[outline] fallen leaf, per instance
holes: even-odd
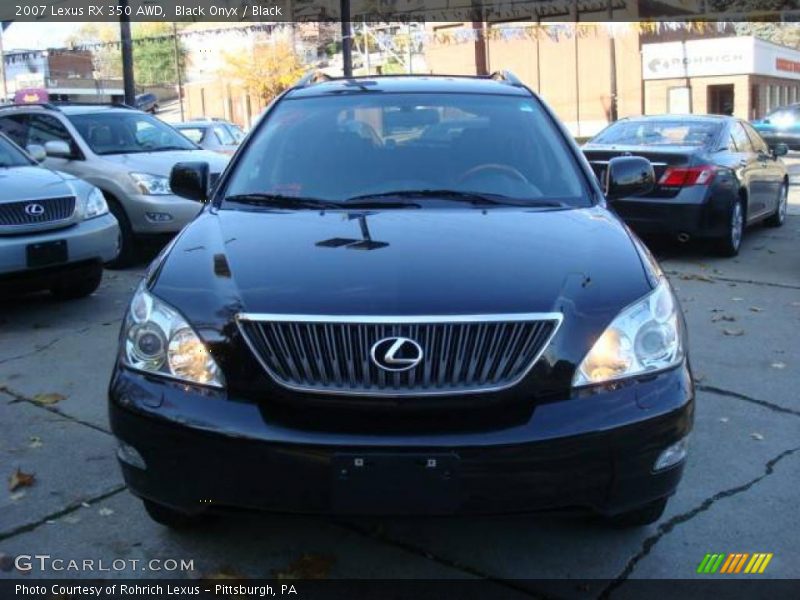
[[[9,479],[9,491],[13,492],[14,491],[21,487],[30,487],[36,482],[35,474],[31,473],[25,473],[18,468],[12,474]]]
[[[336,561],[335,557],[329,555],[307,554],[303,554],[301,557],[294,561],[285,570],[273,570],[273,575],[278,579],[322,579],[327,577],[332,567]]]
[[[695,274],[680,274],[679,278],[683,280],[693,280],[705,282],[710,283],[714,283],[714,280],[710,276],[701,274]]]
[[[787,365],[783,362],[778,362],[780,361],[776,362],[773,362],[771,365],[772,368],[779,369],[785,369]]]
[[[719,420],[720,422],[725,423],[729,422],[729,418],[727,417],[721,417]]]
[[[749,309],[750,311],[758,313],[758,312],[762,312],[764,310],[761,308],[756,306],[753,306],[749,307]]]
[[[755,440],[756,440],[760,441],[764,439],[764,437],[762,434],[755,432],[753,433],[751,433],[751,437]]]
[[[29,447],[32,448],[41,448],[43,444],[42,443],[41,438],[37,436],[30,436],[29,441],[30,439]]]
[[[45,394],[38,394],[33,397],[33,401],[38,404],[45,406],[48,406],[56,404],[66,399],[66,397],[60,394],[56,393],[49,393]]]
[[[101,516],[105,517],[114,514],[114,510],[106,507],[105,507],[98,510],[98,514]]]
[[[731,336],[740,336],[744,335],[744,330],[740,329],[737,329],[727,328],[723,330],[724,335]]]

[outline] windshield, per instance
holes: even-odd
[[[67,116],[92,150],[98,155],[154,152],[172,150],[192,150],[198,147],[162,121],[147,114],[133,111],[121,111],[110,113],[92,113]]]
[[[621,121],[613,124],[596,136],[590,143],[595,144],[635,145],[640,146],[673,145],[705,146],[713,142],[720,130],[720,124],[713,122],[706,122],[702,121],[692,122],[672,120],[649,120],[645,121]]]
[[[442,94],[358,93],[332,97],[284,100],[271,112],[236,167],[225,189],[226,205],[234,198],[274,195],[340,203],[350,200],[424,192],[414,197],[414,202],[435,202],[436,192],[458,192],[466,194],[485,194],[535,204],[546,202],[580,206],[590,205],[584,179],[566,146],[565,140],[535,99],[527,97],[468,94]]]
[[[16,146],[5,138],[4,136],[0,135],[0,168],[16,167],[23,166],[30,166],[32,163],[22,151]]]

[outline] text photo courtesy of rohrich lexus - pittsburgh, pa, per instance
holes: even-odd
[[[0,599],[64,600],[156,598],[441,600],[799,598],[800,588],[800,2],[743,0],[3,0],[0,10]]]

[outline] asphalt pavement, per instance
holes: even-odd
[[[692,361],[698,385],[696,419],[684,481],[657,525],[631,530],[616,530],[592,519],[549,515],[479,518],[326,519],[279,515],[236,515],[197,531],[176,534],[150,521],[139,502],[124,488],[106,415],[106,392],[123,311],[145,268],[107,272],[101,288],[88,299],[57,304],[45,294],[0,304],[0,475],[5,483],[0,491],[0,577],[93,577],[97,572],[48,572],[23,575],[14,568],[14,556],[39,553],[67,559],[124,559],[126,567],[99,575],[115,577],[284,576],[343,578],[489,578],[494,585],[526,595],[525,578],[596,578],[604,581],[575,588],[575,596],[595,597],[610,589],[612,597],[625,597],[632,580],[644,578],[696,578],[696,568],[706,553],[768,552],[774,555],[762,578],[791,578],[800,573],[798,486],[800,478],[800,348],[800,186],[792,185],[790,214],[783,228],[757,227],[748,232],[739,258],[716,258],[697,245],[658,247],[657,251],[683,303],[689,326]],[[191,560],[189,570],[142,570],[142,562],[154,559]],[[35,478],[9,491],[16,469]],[[787,160],[800,185],[800,159]],[[274,481],[275,485],[299,485],[303,482]]]

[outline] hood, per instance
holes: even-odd
[[[69,181],[71,177],[37,166],[32,165],[22,167],[0,168],[0,202],[67,196],[75,195],[75,191]]]
[[[227,165],[229,157],[221,154],[205,150],[181,150],[179,151],[169,151],[157,152],[101,155],[103,160],[115,163],[132,172],[141,172],[168,177],[173,166],[178,162],[191,161],[208,162],[212,174],[221,173]]]
[[[405,315],[510,313],[561,310],[563,301],[587,303],[588,312],[619,309],[651,289],[642,259],[623,224],[603,208],[547,211],[516,209],[464,210],[430,209],[388,210],[372,212],[316,211],[206,211],[178,239],[161,269],[153,292],[190,313],[196,306],[198,320],[207,321],[200,297],[224,298],[232,311],[304,314]]]

